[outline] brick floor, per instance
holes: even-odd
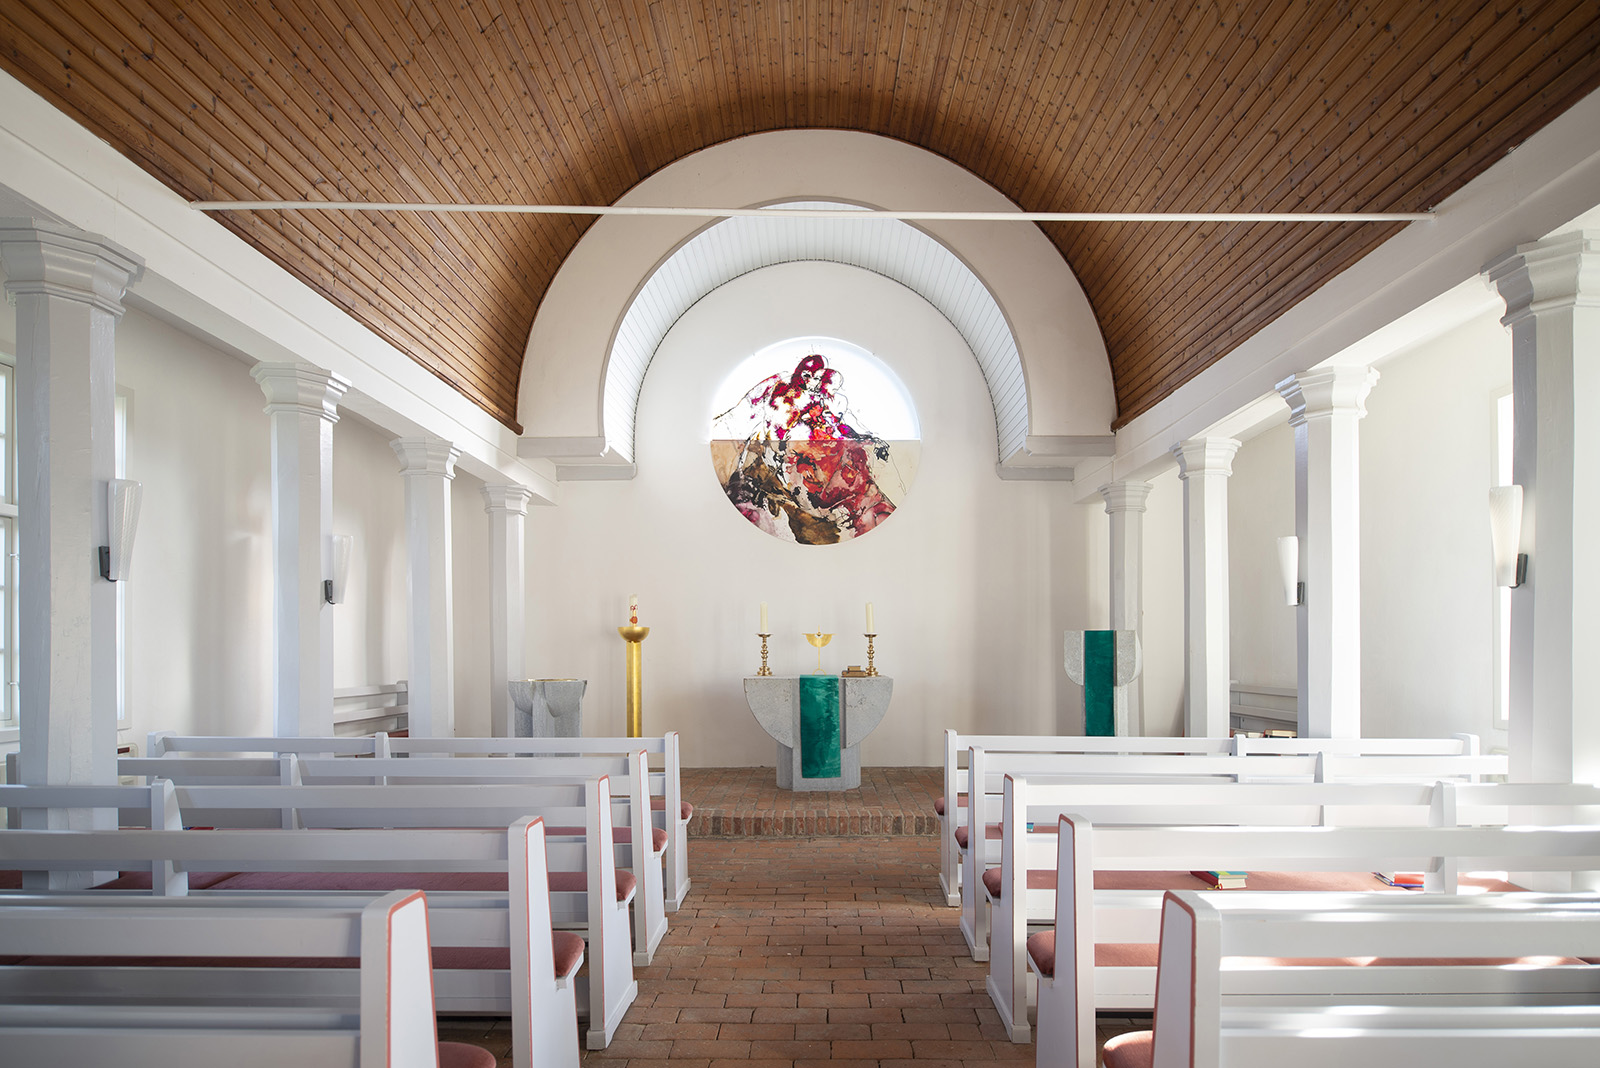
[[[938,824],[931,804],[942,789],[942,768],[863,768],[861,787],[850,791],[794,792],[777,788],[774,768],[712,768],[682,770],[683,794],[696,808],[689,830],[692,837],[913,835],[936,837]]]
[[[971,1068],[1034,1064],[1034,1046],[1010,1043],[983,987],[987,965],[971,961],[958,928],[958,910],[944,906],[937,885],[937,842],[931,837],[904,834],[886,837],[712,837],[690,841],[692,891],[677,913],[651,967],[637,969],[640,993],[608,1050],[582,1053],[583,1068],[670,1068],[725,1068]],[[509,1020],[441,1019],[441,1037],[483,1045],[511,1066]],[[1138,1022],[1101,1019],[1101,1039]]]

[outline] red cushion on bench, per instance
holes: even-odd
[[[554,955],[554,974],[557,979],[567,978],[574,974],[581,965],[584,951],[584,941],[582,937],[572,932],[564,931],[553,931],[552,936]]]
[[[575,892],[587,890],[587,876],[585,872],[550,872],[549,877],[549,885],[552,892]],[[636,890],[637,882],[633,874],[624,870],[618,869],[615,874],[616,878],[616,900],[621,901],[627,900]]]
[[[1049,977],[1054,977],[1056,955],[1055,946],[1055,932],[1051,930],[1027,936],[1026,950],[1036,969],[1040,974]]]
[[[692,818],[694,810],[693,805],[687,801],[680,801],[680,818],[684,820],[688,820]],[[651,803],[652,809],[658,811],[664,811],[666,806],[666,801],[664,797],[653,797]]]
[[[386,891],[398,889],[418,889],[426,891],[456,891],[505,892],[508,888],[506,874],[494,872],[461,872],[449,873],[427,872],[405,873],[378,872],[354,873],[328,872],[259,872],[234,875],[213,887],[220,890],[345,890]]]
[[[969,828],[965,826],[955,828],[953,835],[959,847],[963,849],[967,848],[969,839]],[[987,824],[985,837],[990,840],[998,840],[1002,838],[1002,828],[1000,824]]]
[[[1136,1031],[1114,1036],[1105,1043],[1103,1051],[1103,1063],[1106,1068],[1150,1068],[1153,1062],[1153,1031]]]
[[[945,815],[946,810],[944,797],[941,795],[933,798],[933,806],[936,814],[941,816]],[[968,795],[960,793],[957,797],[957,808],[963,808],[967,806]]]
[[[93,889],[126,890],[151,890],[152,880],[149,871],[143,872],[124,872],[116,879],[96,885]],[[188,884],[190,890],[200,890],[212,888],[238,873],[229,872],[190,872]]]
[[[497,1062],[495,1055],[483,1048],[478,1046],[452,1042],[439,1042],[438,1047],[438,1058],[439,1068],[496,1068]]]
[[[1049,870],[1030,870],[1027,874],[1027,888],[1032,889],[1056,889],[1057,874],[1054,869]],[[1002,869],[997,867],[986,870],[982,880],[991,897],[997,899],[1001,899]]]

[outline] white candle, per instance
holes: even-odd
[[[866,628],[866,633],[875,633],[873,606],[872,602],[867,602],[865,610]]]
[[[769,624],[768,605],[765,601],[760,604],[760,622],[759,633],[770,633]]]

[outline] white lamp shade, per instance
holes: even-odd
[[[331,592],[329,599],[332,604],[340,604],[344,602],[353,545],[353,535],[330,534],[330,570]]]
[[[142,485],[137,481],[114,479],[108,483],[108,546],[107,577],[113,582],[127,579],[131,563],[131,557],[142,497]]]
[[[1277,538],[1278,557],[1286,605],[1293,606],[1299,604],[1298,591],[1298,560],[1299,556],[1297,536],[1286,536]]]
[[[1496,585],[1510,587],[1517,585],[1517,565],[1520,548],[1523,499],[1523,488],[1518,485],[1492,487],[1489,492],[1489,512]]]

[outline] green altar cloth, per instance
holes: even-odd
[[[827,778],[841,776],[842,730],[840,712],[840,679],[835,676],[799,676],[800,713],[799,717],[800,735],[799,739],[801,774],[808,778]]]
[[[1085,719],[1085,733],[1090,736],[1113,736],[1115,732],[1115,699],[1116,693],[1115,630],[1090,630],[1083,633],[1083,676]]]

